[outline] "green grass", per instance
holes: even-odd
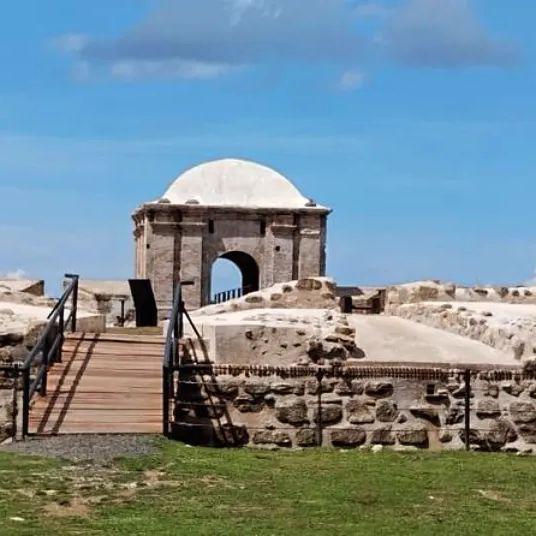
[[[0,453],[0,534],[13,535],[65,534],[186,535],[297,535],[304,534],[349,535],[371,534],[378,535],[500,535],[504,534],[527,535],[536,533],[536,459],[499,454],[469,453],[410,453],[316,450],[267,452],[263,451],[191,448],[162,440],[157,454],[148,457],[119,460],[105,466],[64,462]]]

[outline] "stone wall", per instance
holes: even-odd
[[[536,304],[536,286],[518,286],[514,287],[498,286],[464,286],[433,280],[428,280],[390,286],[387,290],[387,298],[386,305],[388,310],[390,306],[411,303],[418,303],[424,301],[452,301],[475,302],[485,302],[521,304]]]
[[[456,450],[465,448],[465,387],[462,371],[453,370],[382,367],[310,367],[224,366],[210,365],[203,368],[183,368],[176,406],[174,433],[178,438],[190,443],[258,446],[263,448],[329,446],[341,448],[372,447],[379,446],[400,449]],[[517,371],[476,371],[472,374],[470,396],[470,441],[472,449],[531,453],[536,451],[536,382],[534,377]]]
[[[16,428],[16,380],[16,371],[10,366],[0,364],[0,443],[14,435]]]
[[[326,220],[330,210],[319,207],[292,209],[226,207],[210,207],[192,204],[176,205],[161,203],[147,203],[138,208],[133,216],[135,227],[136,277],[150,279],[153,285],[160,316],[164,318],[171,305],[173,296],[173,282],[179,280],[191,280],[194,284],[183,289],[183,297],[188,309],[193,310],[210,303],[212,264],[221,256],[227,253],[238,252],[248,255],[257,265],[259,272],[259,287],[264,288],[276,283],[309,276],[321,276],[325,274]],[[242,273],[246,268],[235,262]]]
[[[515,358],[526,361],[536,359],[536,321],[530,317],[513,317],[506,322],[503,318],[498,318],[490,311],[473,310],[467,305],[461,305],[454,303],[442,303],[425,302],[398,305],[389,307],[389,314],[397,316],[474,339],[499,350],[512,354]]]
[[[104,315],[106,319],[106,325],[111,326],[115,326],[120,325],[119,320],[121,316],[121,301],[124,301],[124,308],[125,322],[127,325],[135,321],[135,309],[131,293],[129,284],[127,280],[87,280],[81,279],[79,282],[79,291],[78,302],[81,309]],[[65,288],[71,281],[67,279],[64,283]]]
[[[258,309],[262,308],[271,309],[338,309],[338,302],[335,296],[335,284],[332,279],[323,277],[310,277],[278,284],[269,287],[246,295],[240,298],[230,300],[223,303],[205,306],[195,311],[192,316],[213,315],[244,310]]]

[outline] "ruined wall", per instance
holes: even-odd
[[[536,287],[532,286],[505,287],[501,286],[464,286],[433,280],[428,280],[390,286],[387,290],[386,307],[409,303],[416,303],[424,301],[448,301],[483,302],[522,304],[536,304]]]
[[[325,272],[325,258],[327,209],[283,209],[224,207],[208,207],[200,205],[174,205],[163,203],[143,204],[133,215],[135,227],[134,233],[136,262],[136,276],[151,279],[162,319],[172,303],[173,282],[179,279],[194,281],[194,285],[184,288],[183,297],[188,309],[195,309],[210,302],[210,281],[213,262],[222,254],[235,251],[249,254],[258,264],[261,288],[276,283],[309,276],[322,276]]]
[[[497,318],[492,311],[471,310],[468,306],[459,305],[455,303],[439,303],[426,302],[391,306],[389,310],[390,314],[477,340],[487,345],[510,354],[521,360],[532,360],[536,358],[536,321],[530,317],[523,317],[511,318],[507,322],[501,318]]]
[[[11,366],[0,364],[0,443],[7,439],[15,434],[16,426],[16,372]]]
[[[464,449],[465,433],[465,387],[462,371],[433,369],[370,367],[295,367],[213,366],[202,369],[183,369],[175,409],[175,434],[184,441],[194,443],[259,446],[268,448],[281,447],[308,447],[321,445],[345,448],[367,447],[377,445],[393,448],[427,448],[439,450]],[[533,376],[510,371],[472,373],[470,392],[470,442],[473,449],[536,453],[536,382]]]

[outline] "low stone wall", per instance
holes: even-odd
[[[513,355],[516,359],[531,360],[536,359],[536,322],[530,318],[521,318],[513,319],[507,323],[503,321],[496,321],[492,311],[474,311],[469,308],[455,303],[442,303],[425,302],[412,304],[390,305],[389,314],[441,329],[479,341],[489,346]]]
[[[323,277],[311,277],[277,284],[248,294],[240,298],[230,300],[223,303],[205,306],[195,311],[192,316],[212,315],[245,310],[264,308],[309,309],[338,309],[338,301],[335,296],[335,284],[332,279]]]
[[[516,286],[512,287],[500,286],[464,286],[433,280],[406,283],[388,287],[387,292],[386,306],[420,302],[425,301],[452,301],[475,302],[485,302],[519,304],[536,304],[536,286]]]
[[[242,364],[259,363],[282,366],[320,364],[342,364],[342,362],[357,362],[364,357],[364,352],[357,347],[355,329],[350,326],[346,316],[332,310],[304,309],[256,309],[208,316],[204,315],[196,317],[196,327],[203,338],[205,345],[204,359],[216,363],[230,363]],[[187,323],[184,330],[189,341],[195,340],[195,333]]]
[[[121,309],[121,301],[124,301],[124,307],[125,323],[131,325],[135,320],[135,309],[128,281],[124,280],[87,280],[81,279],[79,282],[79,294],[78,298],[80,307],[88,311],[94,312],[105,316],[106,325],[113,326],[120,325]],[[71,280],[65,280],[64,287],[69,284]]]
[[[262,448],[327,446],[347,448],[382,446],[399,449],[429,448],[436,450],[455,450],[465,448],[465,387],[463,371],[426,368],[390,367],[272,367],[206,365],[202,368],[185,366],[180,373],[179,394],[176,401],[174,433],[180,439],[190,443],[257,446]],[[470,442],[473,449],[536,453],[536,381],[534,377],[519,371],[474,371],[471,376],[470,397]]]
[[[16,389],[17,375],[15,369],[9,366],[0,364],[0,443],[14,435],[16,430]]]

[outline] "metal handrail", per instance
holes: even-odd
[[[22,374],[22,438],[27,437],[29,430],[29,415],[31,399],[38,389],[41,396],[46,396],[48,369],[56,362],[61,362],[61,356],[64,339],[64,332],[68,326],[71,332],[76,332],[79,276],[75,274],[64,274],[72,281],[47,317],[47,324],[32,350],[20,367]],[[36,364],[38,356],[40,359],[39,367],[32,379],[31,375],[32,370]],[[66,304],[71,297],[71,310],[65,319]],[[55,330],[54,339],[50,342],[50,336]]]
[[[182,287],[188,285],[193,285],[192,281],[180,281],[176,284],[172,309],[167,330],[163,362],[162,386],[163,422],[163,433],[166,437],[170,435],[170,400],[173,400],[175,395],[174,382],[174,377],[176,365],[180,363],[180,341],[184,334],[184,316],[186,315],[191,324],[192,322],[185,309],[182,297]]]
[[[223,303],[232,299],[239,298],[253,291],[253,288],[250,286],[245,286],[223,291],[217,293],[212,297],[211,304],[218,304]]]

